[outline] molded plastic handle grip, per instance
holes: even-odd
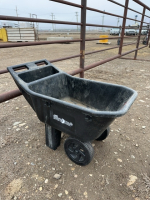
[[[20,69],[24,69],[31,70],[37,68],[39,68],[39,66],[45,64],[45,66],[51,64],[50,62],[45,59],[41,60],[35,61],[34,62],[30,62],[19,65],[12,66],[7,68],[8,70],[8,71],[17,73],[18,74],[16,71]]]

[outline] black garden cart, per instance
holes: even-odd
[[[79,165],[85,165],[89,164],[93,156],[94,151],[90,141],[95,140],[103,140],[109,135],[109,126],[115,119],[117,117],[124,115],[128,110],[134,101],[137,95],[137,92],[129,88],[123,86],[94,81],[73,77],[59,70],[46,60],[37,61],[9,67],[7,67],[17,85],[24,96],[33,109],[37,114],[39,120],[45,123],[46,143],[47,146],[54,150],[60,145],[61,135],[61,131],[71,136],[65,140],[64,148],[67,155],[72,161]],[[15,71],[23,67],[27,69],[23,71],[19,72]],[[44,66],[38,66],[39,63],[44,63]]]

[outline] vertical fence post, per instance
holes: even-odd
[[[147,43],[147,47],[149,44],[149,49],[150,47],[149,41],[150,37],[150,25],[148,25],[148,31],[149,29],[148,34]]]
[[[87,0],[81,0],[81,6],[82,4],[83,8],[81,8],[81,24],[82,22],[80,33],[80,39],[82,39],[82,41],[80,43],[80,55],[81,53],[80,58],[80,68],[84,69],[85,55],[85,43],[86,27],[86,10]],[[84,72],[81,72],[80,74],[80,78],[84,78]]]
[[[143,25],[144,17],[146,9],[144,6],[143,10],[141,22],[139,32],[139,34],[136,47],[137,48],[139,47],[141,35]],[[134,60],[136,60],[137,56],[138,50],[136,50],[135,53]]]
[[[129,2],[129,0],[126,0],[125,5],[124,12],[124,16],[122,26],[121,37],[119,50],[118,54],[119,53],[121,56],[123,43],[124,37],[125,29],[127,14]]]

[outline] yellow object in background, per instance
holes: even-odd
[[[105,38],[100,40],[99,39],[99,43],[108,43],[108,39],[104,39],[109,37],[107,36],[109,35],[100,35],[100,38]]]
[[[2,42],[7,42],[8,40],[7,36],[7,32],[5,28],[1,28],[3,29],[0,29],[0,40],[4,41]]]

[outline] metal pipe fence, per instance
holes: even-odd
[[[60,24],[71,25],[76,25],[80,26],[80,39],[69,40],[49,41],[28,42],[16,43],[5,43],[0,44],[0,48],[9,48],[27,46],[42,45],[55,44],[69,42],[80,42],[80,53],[76,55],[69,56],[52,60],[50,60],[51,63],[79,57],[80,59],[80,64],[79,68],[68,73],[72,75],[80,74],[80,78],[84,78],[84,72],[88,70],[118,58],[131,59],[133,58],[128,58],[122,57],[129,54],[135,52],[135,56],[134,56],[133,60],[137,59],[138,50],[148,47],[149,43],[150,35],[150,23],[146,22],[144,17],[150,18],[150,16],[146,15],[146,10],[150,11],[150,7],[142,2],[138,0],[125,0],[125,5],[119,3],[113,0],[107,0],[110,2],[124,8],[124,12],[123,16],[103,11],[98,9],[87,7],[87,0],[81,0],[81,4],[78,4],[67,1],[61,0],[51,0],[51,1],[79,8],[81,9],[81,23],[75,22],[53,20],[34,18],[19,17],[11,16],[6,16],[0,15],[0,20],[17,21],[35,22],[42,23]],[[120,39],[120,45],[115,46],[95,51],[89,52],[85,52],[85,42],[90,41],[98,40],[101,38],[86,38],[86,27],[88,26],[95,27],[118,28],[121,30],[121,35],[117,37],[108,37],[104,39]],[[86,23],[86,16],[87,10],[111,16],[118,17],[123,19],[122,26],[120,27],[107,25]],[[113,49],[118,49],[118,53],[117,55],[89,65],[85,67],[85,56],[95,53],[106,51]],[[129,27],[131,26],[126,26],[126,20],[130,20],[135,21],[135,19],[127,17],[127,11],[129,10],[135,12],[141,15],[141,20],[136,20],[141,23],[139,28],[135,26]],[[16,97],[21,95],[20,91],[16,89],[12,91],[4,93],[0,95],[0,103],[5,101]],[[148,32],[147,39],[147,44],[143,46],[139,47],[141,37],[142,27],[146,27]],[[125,30],[126,28],[130,29],[135,28],[139,29],[139,36],[125,36]],[[133,9],[128,6],[130,1],[133,1],[143,7],[143,11],[142,13]],[[126,52],[122,53],[122,48],[125,46],[131,45],[136,43],[136,48]],[[124,43],[124,39],[131,38],[137,38],[137,42]],[[7,69],[2,69],[4,70],[0,70],[0,74],[8,73]]]

